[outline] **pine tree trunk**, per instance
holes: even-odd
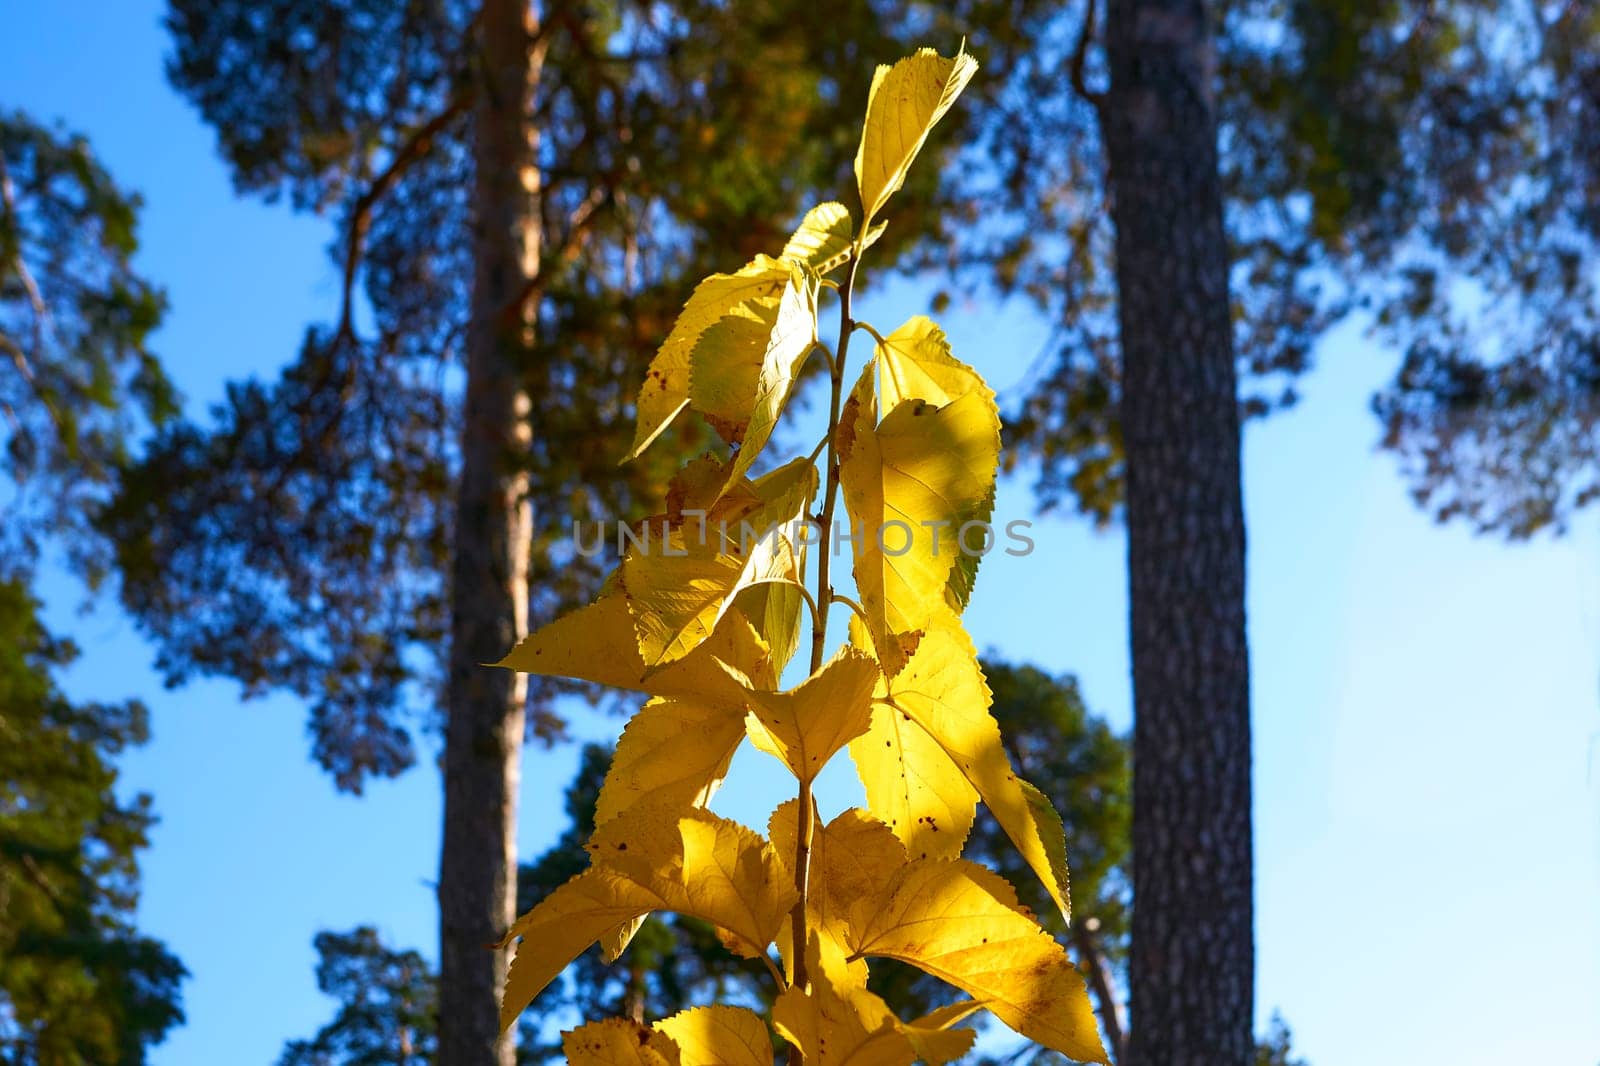
[[[523,675],[479,665],[500,658],[526,631],[530,520],[526,475],[517,472],[517,458],[528,454],[531,434],[523,370],[534,310],[507,313],[538,266],[540,235],[531,96],[540,71],[530,49],[533,26],[527,0],[484,0],[478,22],[478,89],[474,113],[473,249],[475,264],[469,326],[451,593],[452,615],[444,770],[444,820],[440,880],[440,1066],[513,1066],[514,1041],[499,1037],[498,1006],[506,975],[506,954],[488,949],[515,918],[517,803],[527,684]]]
[[[1251,785],[1248,660],[1244,614],[1245,562],[1236,384],[1217,148],[1211,15],[1203,0],[1110,0],[1106,43],[1112,83],[1102,109],[1114,204],[1124,383],[1121,417],[1126,446],[1132,665],[1135,701],[1130,1060],[1131,1066],[1245,1066],[1252,1060],[1253,972]]]

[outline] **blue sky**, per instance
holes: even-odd
[[[1248,428],[1245,455],[1256,760],[1258,1015],[1282,1009],[1313,1066],[1539,1063],[1543,1066],[1595,1066],[1600,1054],[1600,524],[1587,518],[1565,539],[1510,546],[1432,524],[1411,506],[1365,403],[1395,360],[1350,326],[1327,338],[1294,412]],[[194,973],[185,990],[189,1022],[153,1054],[158,1066],[271,1063],[285,1039],[310,1034],[331,1012],[314,987],[312,934],[372,922],[394,942],[433,951],[432,889],[440,821],[436,772],[426,765],[357,799],[340,795],[309,760],[304,708],[281,696],[242,703],[236,686],[215,681],[163,692],[147,645],[111,602],[80,616],[78,589],[55,577],[45,585],[52,624],[77,636],[86,653],[66,682],[78,696],[143,696],[153,708],[154,741],[124,760],[127,787],[153,791],[162,820],[144,861],[143,928],[167,940]],[[144,194],[142,269],[168,289],[173,309],[157,345],[197,412],[234,376],[271,373],[295,352],[304,324],[332,317],[338,293],[325,222],[233,195],[210,132],[162,80],[159,5],[149,0],[7,5],[0,45],[0,107],[19,107],[87,134],[118,179]],[[1068,519],[1037,522],[1032,556],[988,558],[967,620],[978,644],[1011,659],[1078,674],[1091,705],[1122,726],[1130,719],[1123,537]],[[957,303],[942,317],[958,351],[1002,389],[1017,383],[1044,335],[1024,308]],[[572,750],[526,755],[521,846],[533,854],[561,828],[560,794],[575,765]],[[744,753],[718,808],[745,813],[783,797],[762,791],[766,768]],[[903,283],[869,295],[861,313],[883,327],[921,309],[922,291]],[[1000,493],[1001,520],[1030,515],[1025,485]],[[830,774],[832,806],[851,802],[849,770]],[[584,717],[584,736],[614,735],[618,722]]]

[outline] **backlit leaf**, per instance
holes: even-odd
[[[818,275],[824,275],[847,262],[852,249],[853,227],[848,209],[842,204],[831,202],[817,205],[808,212],[782,251],[783,258],[804,262]],[[867,231],[862,245],[864,249],[874,244],[884,231],[886,225],[880,224]]]
[[[774,670],[780,676],[799,648],[802,635],[808,628],[805,612],[805,601],[800,589],[792,583],[769,581],[744,589],[737,594],[734,602],[769,648]],[[806,572],[803,548],[798,565],[801,573]]]
[[[655,1023],[653,1028],[669,1037],[678,1048],[681,1066],[773,1066],[773,1046],[767,1024],[759,1015],[745,1008],[717,1005],[685,1010]]]
[[[913,857],[921,858],[957,858],[974,822],[978,793],[944,749],[902,710],[880,703],[874,705],[869,731],[850,743],[850,755],[861,778],[870,810],[896,833]]]
[[[574,959],[609,932],[653,910],[669,910],[709,921],[724,931],[726,944],[743,955],[754,956],[765,951],[797,900],[771,847],[749,829],[700,809],[653,808],[628,812],[600,826],[586,848],[591,854],[591,867],[564,884],[518,920],[504,940],[519,940],[511,965],[501,1012],[502,1029]]]
[[[916,315],[893,332],[875,349],[881,409],[892,411],[908,400],[923,400],[943,407],[974,393],[980,397],[991,419],[997,454],[1001,427],[994,393],[976,370],[954,357],[944,331],[929,318]],[[954,559],[947,590],[951,605],[958,613],[968,603],[984,548],[984,539],[993,510],[996,471],[990,468],[985,481],[963,496],[968,506],[950,522]],[[960,539],[963,529],[972,521],[983,525],[975,531],[980,539],[964,551]]]
[[[704,806],[726,775],[731,758],[745,735],[743,719],[737,712],[705,706],[691,700],[658,698],[644,705],[624,727],[596,802],[595,823],[600,826],[635,806]]]
[[[808,949],[812,963],[810,992],[793,985],[780,994],[772,1009],[772,1024],[782,1037],[802,1052],[807,1066],[909,1066],[917,1056],[911,1043],[894,1022],[886,1007],[878,999],[878,1010],[864,1006],[866,1002],[879,998],[864,989],[838,988],[819,961],[815,938]]]
[[[771,257],[759,256],[734,274],[713,274],[699,283],[651,363],[638,398],[636,436],[627,458],[637,457],[689,403],[692,352],[708,330],[727,316],[738,315],[745,306],[776,308],[793,271],[789,265]]]
[[[871,712],[873,690],[879,676],[877,662],[870,656],[847,644],[814,675],[787,692],[751,692],[751,709],[746,719],[748,733],[755,747],[780,759],[801,781],[811,782],[834,754],[866,729]]]
[[[661,1032],[654,1032],[629,1019],[614,1018],[589,1023],[562,1033],[562,1050],[570,1066],[686,1066],[672,1040]]]
[[[931,49],[922,49],[890,66],[879,66],[874,74],[861,141],[855,160],[855,171],[864,212],[863,226],[869,224],[890,196],[902,186],[909,167],[938,119],[943,116],[977,70],[977,62],[964,52],[949,60]]]
[[[806,213],[800,225],[784,247],[781,257],[804,262],[820,275],[842,263],[849,253],[853,238],[853,226],[849,210],[842,203],[828,202],[816,206]]]
[[[522,640],[497,666],[545,676],[568,677],[660,696],[688,699],[709,706],[744,710],[746,688],[716,664],[719,660],[733,666],[754,683],[771,687],[776,681],[768,649],[738,610],[730,610],[706,641],[683,658],[655,671],[649,670],[641,656],[627,597],[619,590],[603,595],[594,603],[555,620]]]
[[[692,351],[689,387],[690,403],[703,414],[724,439],[739,446],[729,473],[729,485],[736,483],[750,468],[763,449],[787,401],[816,336],[818,276],[802,265],[794,263],[777,304],[750,304],[738,314],[729,316],[705,333]]]
[[[960,860],[917,860],[905,867],[872,898],[876,909],[852,924],[850,947],[860,956],[891,958],[913,965],[969,993],[1017,1033],[1080,1062],[1106,1062],[1097,1025],[1081,976],[1060,945],[1025,914],[1010,884],[982,866]]]
[[[873,380],[874,364],[869,364],[845,404],[836,440],[844,498],[857,537],[852,538],[855,577],[878,656],[886,674],[893,677],[913,651],[932,618],[950,609],[949,592],[960,551],[961,525],[988,511],[999,457],[999,422],[991,391],[978,387],[942,405],[921,397],[905,398],[879,422]]]
[[[866,905],[908,860],[904,846],[884,824],[860,809],[849,809],[824,826],[817,819],[814,823],[809,858],[810,879],[807,897],[808,922],[815,935],[820,965],[840,987],[866,987],[866,963],[847,963],[847,929],[852,913]],[[769,840],[791,879],[798,845],[798,801],[791,800],[776,808],[769,821]],[[779,933],[778,943],[791,967],[788,930]]]
[[[969,781],[1023,857],[1038,876],[1067,920],[1070,916],[1065,842],[1062,821],[1044,796],[1016,775],[1003,746],[999,726],[989,711],[991,694],[970,641],[955,619],[947,617],[930,629],[904,671],[885,685],[883,704],[901,715],[902,727],[920,727],[943,750],[957,770]],[[902,840],[923,840],[927,837],[913,826],[909,834],[896,827]]]
[[[804,514],[817,486],[817,470],[807,459],[798,459],[753,482],[740,482],[740,493],[724,497],[704,514],[667,515],[641,523],[653,542],[630,549],[621,567],[622,582],[634,621],[640,657],[651,670],[684,658],[713,634],[741,590],[764,582],[795,583],[800,581],[797,520]]]

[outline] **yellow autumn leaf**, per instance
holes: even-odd
[[[976,388],[942,405],[921,397],[904,398],[880,421],[874,384],[875,361],[866,367],[843,410],[836,440],[844,498],[853,529],[862,535],[851,538],[855,578],[880,662],[889,677],[900,671],[933,617],[951,608],[949,590],[961,551],[959,540],[962,524],[985,512],[992,495],[1000,448],[999,421],[991,391]]]
[[[975,819],[978,793],[942,747],[902,711],[878,702],[874,707],[868,731],[850,743],[849,751],[863,785],[870,810],[897,834],[913,857],[921,858],[953,858],[959,855]]]
[[[642,660],[651,671],[686,657],[713,634],[742,589],[764,583],[798,583],[802,576],[799,570],[797,520],[803,516],[817,486],[817,470],[808,459],[798,459],[752,482],[741,481],[738,495],[723,498],[709,508],[685,509],[642,523],[642,532],[655,540],[630,549],[621,566],[621,581],[631,609]]]
[[[682,658],[658,670],[648,669],[641,655],[627,597],[618,590],[602,595],[596,602],[553,621],[522,640],[497,666],[543,676],[564,677],[666,697],[686,698],[708,706],[736,709],[743,714],[747,689],[716,664],[726,662],[758,685],[773,686],[777,682],[768,650],[743,615],[731,609],[706,641]]]
[[[809,855],[810,874],[807,898],[808,925],[817,938],[814,947],[819,955],[819,965],[841,987],[866,987],[867,972],[865,962],[847,963],[847,928],[852,912],[865,905],[908,860],[905,848],[885,825],[865,812],[852,807],[825,825],[814,819]],[[769,839],[786,873],[792,879],[798,840],[798,802],[792,799],[776,808],[769,820]],[[777,942],[792,971],[790,930],[781,930]]]
[[[743,589],[735,596],[734,605],[750,622],[756,632],[769,648],[775,674],[780,675],[799,649],[802,633],[808,629],[805,614],[805,599],[800,588],[793,583],[768,581]],[[805,552],[802,548],[798,560],[800,573],[805,573]]]
[[[873,910],[851,923],[851,952],[863,957],[890,958],[913,965],[967,992],[1017,1033],[1080,1062],[1106,1062],[1096,1021],[1081,977],[1061,945],[1026,915],[1006,880],[979,865],[961,860],[917,860],[904,867],[872,897]]]
[[[835,201],[813,206],[783,249],[782,258],[803,262],[819,275],[825,275],[848,261],[853,245],[853,227],[848,209]],[[867,231],[862,242],[862,249],[872,246],[883,233],[886,225],[880,224]]]
[[[916,1051],[918,1060],[928,1066],[939,1066],[955,1060],[970,1051],[976,1039],[976,1030],[967,1027],[955,1028],[958,1023],[982,1009],[982,1004],[975,1000],[963,1000],[937,1009],[909,1023],[902,1023],[900,1027]]]
[[[910,1066],[917,1056],[909,1039],[904,1035],[879,997],[863,989],[838,987],[819,959],[816,937],[807,948],[811,978],[809,991],[793,985],[781,992],[772,1008],[772,1025],[782,1037],[801,1052],[807,1066]],[[866,1005],[877,999],[876,1006]]]
[[[750,692],[751,708],[746,718],[747,733],[757,748],[779,759],[803,782],[811,782],[833,755],[866,729],[872,709],[872,696],[879,674],[876,661],[864,652],[846,645],[815,674],[787,692]]]
[[[908,861],[906,849],[889,828],[866,812],[852,807],[824,826],[815,821],[808,860],[811,873],[807,901],[808,925],[813,935],[812,974],[824,974],[837,995],[849,999],[868,1032],[876,1032],[889,1024],[908,1039],[920,1062],[935,1066],[958,1058],[970,1049],[975,1038],[974,1030],[948,1028],[982,1007],[973,1001],[955,1004],[908,1023],[899,1020],[881,999],[867,991],[868,967],[865,960],[849,960],[848,931],[852,915],[858,922],[873,900]],[[769,840],[792,877],[792,857],[796,853],[798,802],[790,801],[777,807],[769,822]],[[790,929],[779,930],[778,945],[792,974]]]
[[[628,812],[599,827],[587,846],[592,866],[563,885],[516,921],[504,941],[518,941],[500,1011],[503,1029],[581,952],[610,933],[654,910],[669,910],[708,921],[722,929],[729,947],[751,958],[766,951],[796,902],[795,888],[781,876],[781,865],[769,844],[747,828],[699,809],[654,808]]]
[[[728,485],[736,483],[751,467],[763,449],[791,393],[816,338],[818,285],[817,275],[801,263],[790,263],[790,275],[775,306],[752,309],[751,313],[727,317],[716,328],[708,330],[692,351],[688,398],[726,441],[739,446],[731,463]]]
[[[862,137],[855,159],[855,172],[864,213],[863,226],[869,224],[891,195],[901,187],[911,164],[936,122],[943,116],[977,70],[977,62],[964,52],[949,60],[930,49],[922,49],[890,66],[877,67],[871,86]]]
[[[941,407],[972,392],[984,392],[992,401],[994,394],[977,371],[954,357],[947,337],[942,328],[924,315],[912,316],[874,348],[878,369],[880,403],[885,410],[892,410],[906,400],[921,399]]]
[[[670,1037],[660,1032],[655,1032],[629,1019],[613,1018],[589,1023],[562,1033],[562,1050],[570,1066],[688,1066]]]
[[[624,462],[641,454],[689,403],[692,353],[707,331],[724,318],[739,314],[742,307],[776,307],[793,271],[789,264],[766,256],[758,256],[734,274],[712,274],[699,283],[651,363],[638,398],[636,438]]]
[[[853,227],[849,210],[842,203],[826,202],[815,206],[808,211],[782,251],[782,258],[804,262],[820,275],[843,262],[850,252],[853,239]]]
[[[1017,776],[1003,745],[1000,729],[989,710],[991,694],[971,643],[958,621],[947,616],[931,628],[905,669],[880,692],[880,703],[900,715],[902,727],[922,729],[946,754],[954,771],[967,779],[1050,894],[1065,919],[1070,921],[1069,888],[1064,829],[1061,819],[1041,792]],[[918,853],[910,841],[927,839],[914,824],[908,832],[896,831]]]
[[[608,869],[592,867],[562,885],[514,923],[506,941],[521,938],[512,961],[499,1015],[502,1030],[509,1027],[520,1013],[570,962],[612,930],[662,906],[660,896],[654,891]]]
[[[730,761],[745,734],[743,718],[737,712],[703,705],[688,699],[656,698],[645,704],[632,718],[622,732],[596,802],[595,821],[598,826],[637,806],[705,806],[727,773]]]
[[[944,331],[928,317],[919,315],[907,320],[876,347],[880,408],[891,412],[906,401],[921,400],[943,407],[971,394],[978,395],[991,419],[997,454],[1001,427],[994,393],[976,370],[954,357]],[[988,524],[993,512],[996,469],[989,469],[986,480],[965,495],[966,509],[951,520],[950,534],[954,560],[947,587],[947,598],[956,612],[966,608],[989,533]],[[980,540],[967,552],[958,539],[969,523],[980,523]]]
[[[694,1008],[680,1012],[655,1023],[653,1029],[671,1039],[678,1049],[680,1066],[773,1066],[773,1046],[766,1022],[751,1010],[734,1006],[715,1005]]]

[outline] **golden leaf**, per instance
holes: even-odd
[[[705,333],[692,351],[688,399],[729,443],[738,445],[728,476],[728,485],[734,485],[752,466],[773,431],[816,337],[818,277],[802,264],[790,263],[790,274],[776,305],[748,305],[738,314],[727,317]]]
[[[835,201],[814,206],[804,217],[799,227],[791,237],[782,252],[782,258],[803,262],[819,275],[825,275],[848,261],[853,245],[853,232],[849,210]],[[881,224],[867,231],[862,243],[863,250],[874,244],[886,228]]]
[[[781,1036],[801,1051],[807,1066],[910,1066],[917,1054],[880,998],[862,988],[838,988],[818,959],[818,947],[815,937],[807,949],[813,962],[809,992],[793,985],[780,993],[772,1009],[773,1026]],[[876,999],[877,1003],[871,1007],[865,1005]]]
[[[657,542],[630,550],[621,567],[621,581],[633,616],[641,659],[651,671],[684,658],[710,637],[728,613],[738,592],[760,583],[797,583],[803,576],[799,573],[797,520],[803,516],[817,486],[817,470],[808,459],[798,459],[752,482],[742,482],[737,499],[725,498],[700,515],[681,508],[676,521],[671,514],[641,524]]]
[[[759,1015],[745,1008],[717,1005],[685,1010],[655,1023],[653,1028],[669,1037],[680,1051],[680,1066],[773,1066],[773,1045],[767,1025]]]
[[[767,256],[758,256],[734,274],[713,274],[699,283],[651,363],[638,398],[636,438],[624,462],[641,454],[689,403],[692,352],[708,330],[728,316],[739,314],[739,309],[748,305],[776,307],[793,271],[790,265]]]
[[[875,348],[881,409],[892,411],[907,401],[922,400],[942,407],[973,394],[978,395],[991,420],[992,435],[998,455],[1001,426],[994,393],[976,370],[954,357],[944,331],[928,317],[917,315],[906,321]],[[992,468],[963,498],[967,506],[951,520],[949,533],[953,562],[946,595],[956,612],[966,608],[982,555],[981,546],[963,551],[960,532],[971,522],[982,523],[986,541],[991,535],[987,526],[993,511],[996,469]]]
[[[634,623],[626,595],[618,590],[602,595],[596,602],[555,620],[522,640],[497,666],[543,676],[568,677],[659,696],[691,700],[707,706],[744,710],[747,689],[717,663],[727,663],[758,685],[775,686],[776,679],[768,649],[738,610],[730,610],[706,641],[684,657],[657,670],[648,669],[640,653]]]
[[[951,608],[949,591],[961,551],[959,540],[962,524],[987,511],[999,459],[999,422],[992,391],[976,388],[943,405],[918,397],[904,399],[879,422],[873,381],[876,360],[865,369],[843,409],[836,444],[841,463],[840,478],[853,531],[854,574],[875,647],[886,675],[892,676],[903,667],[933,617]]]
[[[901,710],[879,703],[874,705],[869,731],[850,743],[849,750],[864,788],[870,810],[896,833],[912,856],[920,858],[953,858],[959,855],[975,818],[978,793],[942,747]]]
[[[1023,857],[1039,877],[1066,920],[1071,920],[1064,829],[1060,818],[1043,795],[1016,775],[1003,746],[999,725],[988,711],[991,695],[971,643],[957,621],[947,616],[931,628],[904,671],[886,685],[881,702],[901,715],[902,727],[920,727],[944,752],[955,770],[969,781]],[[910,846],[913,839],[924,841],[928,837],[914,826],[896,832]],[[933,774],[930,781],[948,782],[948,774]]]
[[[893,880],[872,897],[876,909],[851,924],[850,947],[856,955],[896,959],[915,966],[969,993],[1016,1032],[1079,1062],[1106,1062],[1096,1022],[1082,979],[1060,944],[1027,916],[1007,881],[981,866],[961,860],[917,860],[902,868]]]
[[[562,1033],[562,1049],[570,1066],[686,1066],[672,1040],[661,1032],[654,1032],[629,1019],[612,1018],[589,1023]]]
[[[705,806],[726,775],[733,754],[744,737],[744,721],[738,713],[682,699],[657,698],[645,704],[632,718],[622,732],[596,802],[595,821],[600,826],[635,806]]]
[[[729,947],[751,958],[764,953],[794,906],[797,896],[770,846],[749,829],[700,809],[653,808],[628,812],[600,826],[587,846],[592,866],[563,885],[516,921],[504,941],[520,940],[511,965],[501,1011],[502,1028],[509,1026],[522,1009],[589,945],[652,910],[669,910],[706,920],[724,930]]]
[[[866,729],[871,714],[873,690],[879,676],[877,664],[868,654],[846,645],[815,674],[788,692],[750,692],[751,709],[746,718],[747,731],[755,747],[779,759],[803,782],[811,782],[834,754]]]
[[[932,129],[976,72],[977,62],[964,52],[946,60],[931,49],[922,49],[890,66],[878,66],[872,82],[862,137],[855,160],[855,171],[864,212],[863,225],[869,224],[891,195],[901,187],[911,164]]]

